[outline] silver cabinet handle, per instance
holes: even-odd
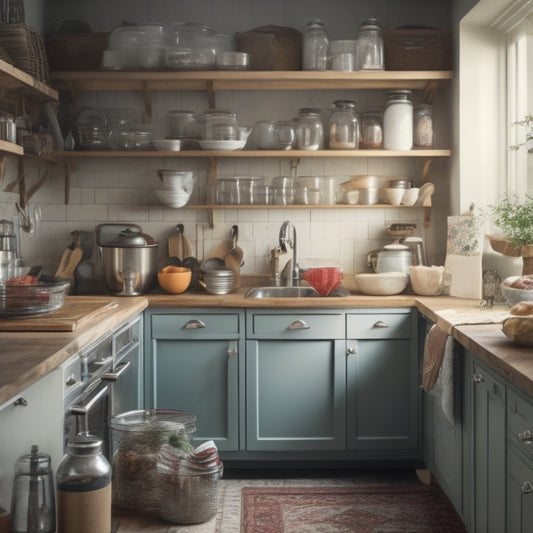
[[[131,364],[131,363],[132,362],[128,361],[118,365],[117,369],[113,372],[105,373],[101,376],[101,379],[105,381],[117,381],[122,374],[126,371]]]
[[[19,397],[14,403],[13,405],[17,406],[21,406],[24,407],[28,406],[28,401],[23,397]]]
[[[304,321],[299,319],[294,321],[288,326],[289,331],[290,330],[295,330],[310,329],[310,326]]]
[[[357,353],[357,351],[356,347],[353,346],[349,346],[347,350],[347,355],[352,355]]]
[[[230,356],[234,356],[238,355],[238,350],[237,345],[236,343],[232,343],[228,345],[227,354],[228,358]]]
[[[524,442],[528,444],[529,444],[533,443],[533,431],[529,430],[528,430],[523,431],[518,433],[518,437]]]
[[[185,329],[202,329],[206,328],[206,327],[205,323],[200,320],[194,319],[193,319],[189,321],[182,327]]]
[[[373,328],[388,328],[389,326],[388,324],[380,320],[375,323],[374,322]]]
[[[76,415],[87,415],[94,406],[104,395],[108,394],[108,384],[106,386],[100,389],[87,403],[83,403],[79,405],[73,406],[70,409],[70,413]]]
[[[482,375],[480,374],[474,374],[472,377],[472,382],[475,383],[480,383],[484,381],[484,379]]]
[[[521,489],[522,494],[529,494],[533,493],[533,485],[531,482],[527,481],[522,484]]]

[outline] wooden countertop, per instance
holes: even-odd
[[[415,307],[483,359],[493,366],[518,385],[533,395],[533,357],[528,359],[528,350],[514,345],[503,335],[499,323],[508,313],[508,306],[498,306],[491,310],[480,311],[478,301],[444,296],[432,297],[422,297],[412,294],[405,294],[394,296],[368,296],[352,292],[347,297],[286,298],[251,299],[244,298],[244,288],[227,295],[213,295],[203,292],[190,292],[180,295],[169,295],[156,291],[141,297],[130,298],[95,296],[94,301],[103,305],[115,300],[118,304],[105,316],[97,316],[94,321],[70,332],[14,332],[0,331],[0,406],[18,394],[80,350],[114,327],[141,313],[147,307],[188,308],[297,308]],[[82,298],[69,295],[69,299]]]

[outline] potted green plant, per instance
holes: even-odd
[[[489,214],[492,222],[501,229],[503,236],[501,237],[488,235],[491,246],[494,250],[505,255],[513,257],[522,257],[523,261],[523,275],[529,274],[533,274],[533,197],[528,195],[521,199],[516,194],[510,193],[505,196],[497,205],[489,205]]]

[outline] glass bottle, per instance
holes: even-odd
[[[379,149],[383,148],[383,113],[379,111],[370,111],[361,114],[360,121],[361,122],[360,129],[360,135],[359,148],[364,149]]]
[[[324,148],[324,130],[320,110],[313,108],[301,108],[298,115],[295,120],[296,122],[296,148],[302,150],[318,150]]]
[[[58,467],[56,476],[57,490],[57,533],[109,533],[111,529],[111,504],[112,500],[111,485],[111,466],[102,452],[102,440],[87,433],[81,433],[70,439],[67,445],[67,452]]]
[[[302,70],[326,71],[327,66],[329,36],[323,23],[320,19],[313,19],[308,22],[302,38]]]
[[[359,70],[384,70],[384,44],[383,31],[375,18],[369,18],[363,22],[359,30],[357,38],[357,55],[356,68]]]
[[[388,150],[410,150],[413,146],[413,107],[412,103],[409,99],[411,92],[410,90],[397,90],[389,93],[387,97],[386,108],[384,112],[384,138],[383,147]]]
[[[359,145],[359,122],[355,111],[356,103],[350,100],[336,100],[334,103],[334,110],[329,121],[329,149],[356,149]]]
[[[422,104],[414,107],[413,142],[414,146],[418,148],[432,148],[434,143],[434,138],[432,114],[432,106],[428,104]]]

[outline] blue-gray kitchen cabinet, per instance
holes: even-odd
[[[506,529],[506,388],[495,372],[491,371],[467,350],[465,354],[466,369],[464,377],[467,381],[466,390],[464,437],[464,492],[465,496],[463,517],[470,533],[503,533]]]
[[[296,309],[280,311],[272,309],[247,311],[246,370],[246,451],[276,451],[291,452],[344,450],[346,441],[346,409],[345,398],[346,376],[344,311]]]
[[[194,441],[201,442],[212,439],[220,451],[237,451],[241,445],[239,413],[244,413],[244,398],[239,391],[239,385],[244,379],[244,312],[233,309],[188,309],[178,312],[174,309],[147,309],[145,320],[145,408],[175,409],[193,413],[197,418],[197,431],[194,436]]]
[[[533,402],[529,399],[509,388],[507,394],[507,528],[506,533],[524,533],[533,531]]]
[[[418,316],[416,311],[408,308],[392,308],[386,309],[375,308],[349,311],[346,316],[347,348],[347,449],[372,451],[389,450],[389,458],[419,457],[421,448],[420,407],[418,339]]]

